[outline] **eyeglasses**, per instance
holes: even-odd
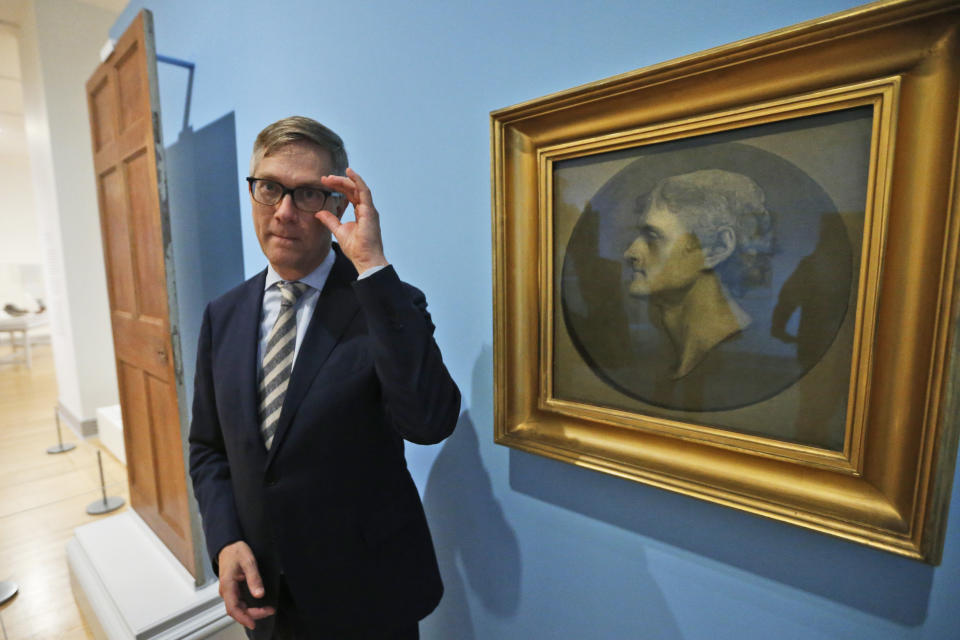
[[[270,206],[279,204],[287,193],[291,194],[295,207],[305,212],[312,213],[322,210],[330,197],[338,198],[341,194],[315,187],[305,186],[289,188],[275,181],[262,178],[246,177],[251,195],[256,202]]]

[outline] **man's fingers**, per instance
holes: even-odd
[[[251,618],[255,620],[259,620],[273,615],[277,612],[274,607],[250,607],[246,609],[246,614]]]
[[[255,620],[247,614],[247,610],[242,605],[232,608],[227,606],[227,612],[229,616],[244,626],[252,631],[255,629]]]
[[[347,177],[332,175],[322,177],[321,181],[323,185],[344,194],[348,201],[355,206],[363,204],[373,207],[372,197],[372,193],[362,177],[350,168],[346,169]]]
[[[325,211],[317,211],[313,216],[332,233],[339,243],[342,240],[341,236],[341,232],[344,225],[339,218],[328,211],[324,210]]]
[[[220,593],[225,605],[226,610],[229,616],[244,626],[253,630],[256,622],[247,614],[246,605],[241,601],[238,583],[232,580],[221,580],[220,587]]]
[[[329,175],[321,177],[321,183],[326,187],[343,194],[348,201],[355,206],[359,204],[360,201],[357,186],[350,178],[334,175]]]
[[[353,169],[347,167],[346,173],[354,182],[356,184],[358,197],[360,203],[373,207],[372,194],[369,188],[360,175],[356,173]]]
[[[346,170],[347,177],[351,179],[356,186],[358,192],[363,193],[370,194],[370,190],[365,182],[360,175],[356,173],[353,169],[348,167]]]
[[[230,581],[228,585],[221,585],[221,593],[228,615],[247,628],[251,630],[255,628],[256,621],[274,615],[276,611],[274,607],[249,607],[241,598],[237,582]],[[254,591],[248,580],[248,586],[252,592]]]
[[[236,606],[240,601],[240,595],[238,586],[236,582],[232,580],[220,580],[220,594],[228,608],[232,606]]]
[[[339,218],[329,210],[322,210],[315,213],[315,217],[329,229],[333,232],[342,224]]]
[[[253,596],[260,599],[264,594],[264,590],[261,577],[255,560],[252,553],[241,558],[240,562],[248,589]]]
[[[223,548],[219,555],[220,573],[219,590],[229,616],[250,630],[255,629],[255,621],[273,614],[275,610],[271,607],[260,607],[250,608],[242,597],[240,583],[244,581],[252,597],[260,598],[264,596],[263,584],[253,552],[245,542],[238,541]]]

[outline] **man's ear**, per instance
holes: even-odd
[[[716,235],[714,243],[710,246],[706,247],[704,251],[704,259],[705,267],[710,269],[714,268],[728,258],[734,251],[736,247],[736,236],[734,230],[728,226],[724,226],[719,229]]]

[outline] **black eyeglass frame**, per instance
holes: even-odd
[[[249,175],[246,179],[251,196],[257,202],[266,206],[274,206],[279,205],[287,194],[290,194],[294,205],[297,209],[306,213],[315,213],[321,210],[326,206],[328,199],[332,197],[337,198],[342,197],[341,193],[311,186],[301,186],[290,188],[275,180],[264,178],[257,178]],[[300,207],[297,203],[296,192],[302,189],[310,189],[324,194],[324,199],[319,209],[313,211]],[[267,182],[278,185],[282,190],[280,195],[275,202],[271,203],[263,202],[257,199],[255,195],[255,184],[258,182]]]

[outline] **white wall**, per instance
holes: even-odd
[[[4,14],[0,13],[0,74],[0,306],[11,303],[21,308],[32,310],[37,308],[36,298],[46,298],[42,282],[42,252],[37,222],[24,126],[18,31]],[[36,339],[36,333],[31,331],[31,338]]]
[[[10,303],[24,309],[33,310],[37,308],[36,298],[47,299],[42,282],[32,278],[42,269],[43,251],[40,241],[28,157],[25,144],[21,153],[0,153],[0,301],[0,307]]]
[[[24,150],[23,155],[0,154],[0,213],[0,221],[2,228],[0,235],[0,263],[7,264],[30,263],[39,263],[39,235],[35,212],[34,195],[31,185],[31,176],[29,166],[26,161],[28,157]]]
[[[118,397],[101,242],[84,83],[99,63],[98,53],[116,16],[114,12],[73,0],[33,0],[26,4],[21,25],[21,57],[27,137],[41,238],[45,252],[47,289],[50,301],[53,346],[61,404],[68,416],[83,422],[94,421],[97,407],[116,403]]]

